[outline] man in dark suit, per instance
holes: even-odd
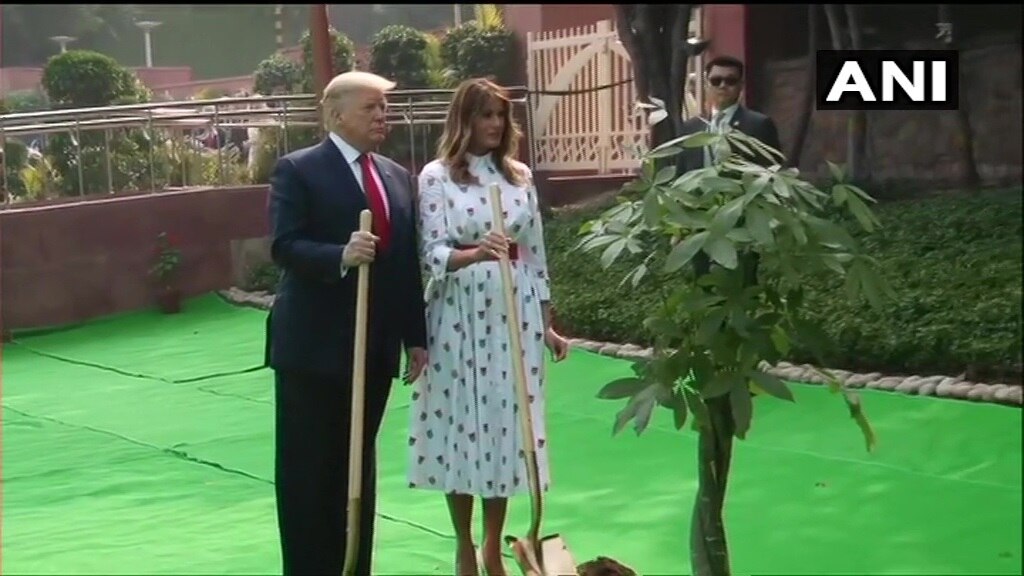
[[[744,82],[744,64],[738,59],[728,56],[719,56],[709,61],[704,68],[708,96],[712,105],[712,113],[710,121],[697,117],[688,119],[683,126],[683,135],[706,131],[718,133],[725,131],[727,127],[758,139],[766,145],[777,150],[781,148],[777,128],[772,119],[766,115],[742,106],[739,101]],[[711,165],[713,152],[709,147],[684,149],[677,159],[677,175]],[[777,158],[769,161],[760,154],[747,160],[763,165],[769,165],[780,162]]]
[[[367,72],[348,72],[335,77],[325,89],[322,103],[328,136],[320,144],[288,154],[279,160],[272,175],[269,213],[272,230],[272,258],[284,271],[268,323],[268,362],[276,377],[276,494],[284,574],[341,574],[345,547],[354,327],[358,265],[370,262],[361,537],[357,574],[370,575],[375,515],[375,443],[393,379],[398,376],[403,345],[409,359],[405,378],[408,383],[418,377],[427,362],[423,290],[417,251],[412,179],[408,171],[389,159],[372,153],[386,136],[386,94],[395,83]],[[359,232],[359,213],[368,207],[373,213],[373,233]]]

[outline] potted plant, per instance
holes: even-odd
[[[723,134],[697,133],[668,141],[643,155],[640,177],[625,186],[619,204],[584,225],[579,249],[601,252],[601,260],[606,269],[624,252],[647,257],[622,280],[659,282],[666,295],[644,324],[654,337],[653,356],[632,366],[635,375],[608,383],[598,394],[600,398],[626,400],[612,428],[616,434],[632,421],[638,435],[646,428],[657,405],[672,411],[677,430],[689,423],[698,432],[698,487],[691,526],[690,557],[694,576],[729,576],[731,572],[723,514],[734,437],[742,440],[751,428],[754,395],[795,401],[785,382],[763,370],[785,358],[796,342],[820,357],[825,333],[802,314],[802,277],[828,270],[844,278],[849,299],[865,296],[872,305],[879,305],[891,292],[846,226],[856,224],[869,232],[879,224],[867,205],[875,200],[847,180],[840,166],[829,164],[835,183],[825,191],[801,178],[796,168],[783,168],[776,162],[781,153],[736,130]],[[675,158],[684,147],[714,146],[718,160],[711,166],[678,177],[672,164],[657,171],[654,160]],[[864,436],[869,452],[875,440],[856,393],[846,389],[826,371],[832,391],[842,397]],[[753,162],[759,157],[768,157],[769,162]]]
[[[177,274],[181,261],[181,252],[166,232],[158,234],[157,241],[155,263],[150,269],[150,274],[157,286],[157,303],[160,310],[166,314],[173,314],[181,311],[181,292],[176,283]]]

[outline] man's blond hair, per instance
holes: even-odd
[[[321,104],[325,128],[329,130],[333,128],[334,122],[333,114],[342,110],[347,100],[353,93],[365,90],[378,90],[385,93],[395,88],[396,83],[373,73],[361,71],[348,71],[335,76],[324,88]]]

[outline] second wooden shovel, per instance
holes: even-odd
[[[507,254],[499,262],[508,319],[511,358],[519,409],[518,413],[532,505],[530,526],[524,538],[506,536],[506,542],[511,547],[517,563],[525,576],[575,576],[577,572],[575,560],[561,536],[557,534],[544,537],[539,537],[543,512],[543,498],[541,492],[533,424],[525,371],[518,305],[515,295],[511,266]],[[491,185],[490,192],[494,231],[505,236],[504,216],[499,185]]]

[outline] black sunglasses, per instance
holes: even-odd
[[[708,83],[712,86],[717,87],[723,84],[727,86],[733,86],[737,85],[740,81],[739,77],[731,76],[715,76],[708,78]]]

